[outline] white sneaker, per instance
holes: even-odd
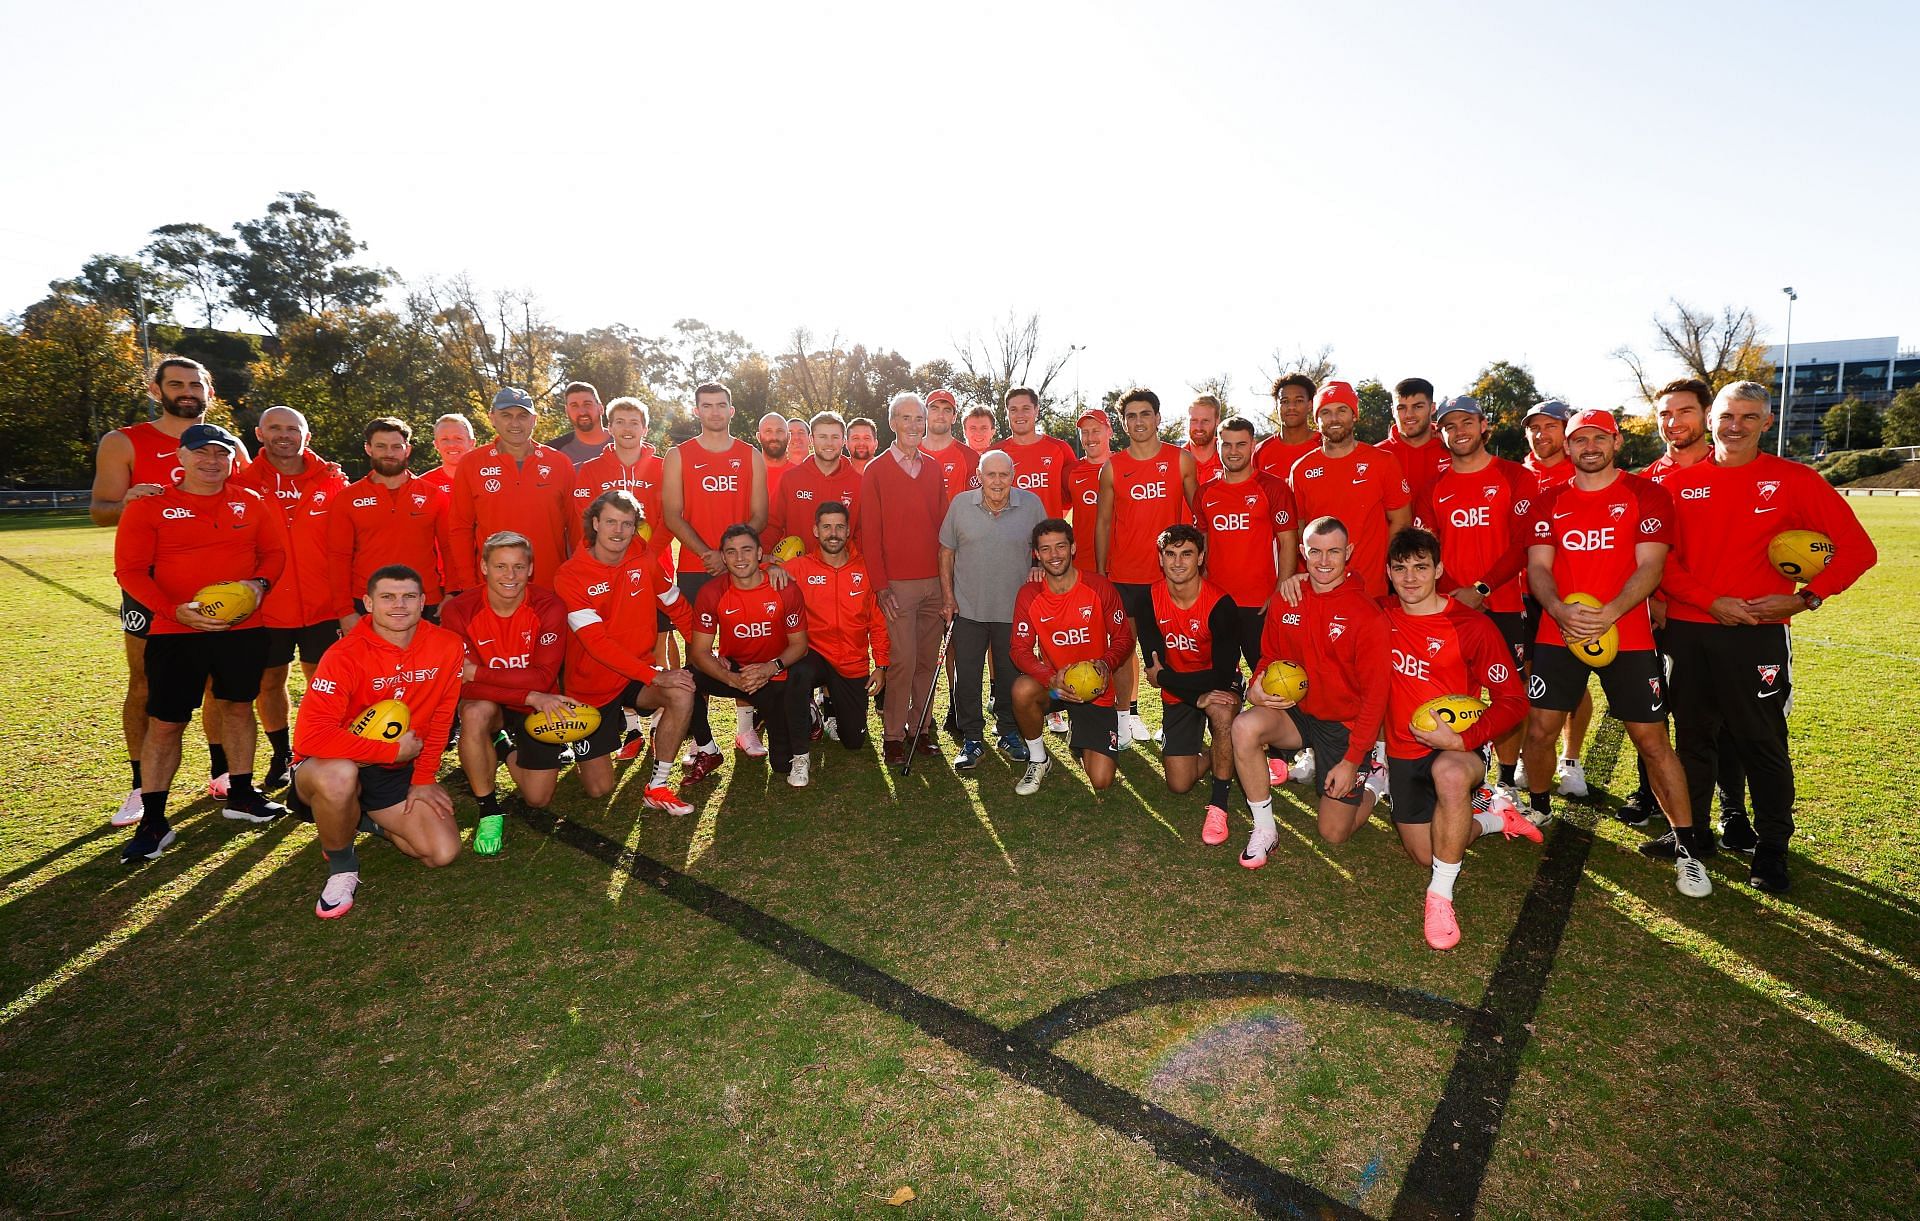
[[[1239,858],[1239,862],[1244,868],[1255,869],[1263,867],[1278,838],[1277,829],[1267,830],[1257,827],[1252,832],[1248,844]]]
[[[822,722],[822,728],[826,737],[835,741],[839,741],[839,736],[836,716],[826,716]]]
[[[799,754],[792,759],[787,777],[787,782],[792,788],[806,788],[809,782],[810,760],[810,754]]]
[[[764,758],[768,752],[756,726],[751,726],[736,733],[736,748],[751,758]]]
[[[1390,793],[1387,773],[1385,768],[1377,765],[1371,765],[1363,781],[1364,787],[1375,795],[1376,804],[1390,803]]]
[[[1315,775],[1315,763],[1312,750],[1301,750],[1295,757],[1289,768],[1290,779],[1294,782],[1311,788]]]
[[[1707,872],[1703,864],[1682,847],[1675,858],[1676,872],[1676,887],[1682,895],[1692,898],[1704,898],[1710,896],[1713,888]]]
[[[357,872],[344,872],[330,876],[316,905],[315,915],[323,919],[331,919],[343,916],[352,908],[355,894],[360,880]]]
[[[1496,784],[1489,789],[1488,812],[1498,817],[1505,817],[1508,812],[1518,814],[1521,808],[1513,793],[1504,786]]]
[[[1558,794],[1571,798],[1580,799],[1588,797],[1589,789],[1581,763],[1573,759],[1563,759],[1556,773],[1557,789]]]
[[[230,775],[226,772],[209,781],[206,790],[208,796],[225,801],[230,791]]]
[[[1133,723],[1136,718],[1123,710],[1116,715],[1117,731],[1116,745],[1118,750],[1123,751],[1130,749],[1133,741]]]
[[[1016,795],[1031,796],[1038,791],[1049,772],[1051,767],[1050,755],[1035,761],[1029,761],[1022,777],[1015,787]]]
[[[119,809],[110,816],[110,825],[117,828],[135,825],[142,820],[144,808],[141,791],[135,788],[129,794]]]
[[[1528,782],[1524,755],[1516,760],[1515,771],[1515,778],[1513,787],[1516,791],[1524,793],[1528,791]]]
[[[1063,735],[1068,733],[1070,728],[1068,718],[1065,712],[1055,712],[1048,714],[1045,723],[1045,729],[1049,732]]]

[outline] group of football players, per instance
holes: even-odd
[[[1791,620],[1845,590],[1875,563],[1874,547],[1843,499],[1807,467],[1761,450],[1772,416],[1764,386],[1673,381],[1656,398],[1665,455],[1638,475],[1621,469],[1616,415],[1546,400],[1526,412],[1524,461],[1494,456],[1483,406],[1412,377],[1395,386],[1395,427],[1380,445],[1358,441],[1355,389],[1290,373],[1273,383],[1274,435],[1203,395],[1185,410],[1186,445],[1163,442],[1160,398],[1136,388],[1107,410],[1081,411],[1076,448],[1041,431],[1040,395],[1017,386],[993,409],[940,389],[893,398],[885,448],[875,421],[763,416],[753,445],[732,435],[733,403],[723,384],[696,388],[696,433],[661,453],[646,404],[567,384],[565,436],[541,443],[539,404],[520,388],[493,396],[484,446],[461,414],[435,423],[436,468],[416,474],[412,428],[393,416],[365,423],[363,479],[313,451],[302,413],[276,405],[254,427],[258,451],[205,417],[215,389],[202,365],[167,357],[150,378],[157,417],[108,434],[100,443],[92,518],[114,527],[128,677],[123,717],[133,788],[111,821],[134,829],[122,859],[154,860],[175,838],[166,812],[186,726],[200,710],[224,817],[263,825],[291,812],[314,821],[329,867],[317,914],[349,911],[359,880],[356,836],[370,833],[431,866],[453,861],[466,840],[440,770],[451,747],[477,806],[473,851],[501,852],[506,827],[495,786],[503,763],[522,802],[543,808],[570,767],[589,796],[613,792],[617,762],[651,767],[639,790],[646,809],[687,814],[682,793],[724,765],[708,714],[715,697],[735,704],[735,752],[806,788],[821,737],[868,756],[877,718],[884,765],[933,754],[943,725],[962,774],[980,762],[982,662],[989,664],[999,748],[1020,767],[1015,793],[1037,793],[1052,769],[1051,728],[1096,791],[1111,784],[1121,752],[1158,743],[1171,792],[1211,781],[1200,840],[1225,843],[1236,779],[1253,818],[1239,864],[1258,870],[1276,849],[1275,785],[1308,785],[1320,837],[1341,844],[1383,805],[1408,855],[1428,871],[1423,935],[1438,950],[1460,940],[1452,893],[1469,842],[1484,834],[1540,841],[1554,795],[1582,796],[1593,674],[1641,760],[1641,790],[1619,809],[1626,823],[1668,822],[1640,851],[1672,862],[1683,895],[1711,893],[1703,859],[1722,849],[1752,853],[1751,885],[1785,891],[1795,783],[1788,752]],[[1803,586],[1768,561],[1769,541],[1792,528],[1826,535],[1832,559]],[[251,581],[259,610],[234,622],[196,596],[213,581]],[[406,706],[405,727],[368,733],[360,714],[385,700]],[[1160,689],[1160,731],[1139,717],[1141,684]],[[296,717],[287,690],[296,660],[306,684]],[[949,676],[948,718],[932,721],[943,669]],[[1708,822],[1716,785],[1723,805],[1719,839]],[[974,646],[941,658],[961,627]]]

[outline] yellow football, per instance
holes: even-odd
[[[781,539],[772,550],[772,557],[778,562],[784,563],[797,557],[805,551],[805,542],[798,536],[790,535]]]
[[[257,590],[252,583],[241,581],[228,581],[210,584],[200,589],[194,596],[194,601],[202,614],[223,623],[237,623],[250,615],[258,608],[259,600]]]
[[[1612,663],[1618,652],[1618,626],[1609,626],[1605,633],[1597,640],[1576,644],[1569,639],[1567,645],[1574,655],[1592,668],[1602,668]],[[1563,596],[1565,602],[1596,608],[1603,606],[1602,600],[1581,591]]]
[[[637,530],[638,535],[642,540],[650,543],[654,535],[654,531],[651,523],[643,520],[639,524]]]
[[[1059,685],[1062,690],[1069,692],[1084,701],[1093,701],[1105,688],[1106,684],[1102,679],[1097,668],[1092,662],[1080,661],[1068,665],[1060,674]]]
[[[385,699],[374,704],[355,717],[349,725],[350,731],[360,737],[374,741],[396,741],[410,729],[410,709],[397,699]]]
[[[1303,699],[1308,686],[1308,678],[1304,667],[1295,662],[1286,660],[1274,660],[1263,672],[1260,679],[1261,688],[1267,695],[1296,703]]]
[[[1461,733],[1480,719],[1487,709],[1487,705],[1471,695],[1455,694],[1433,698],[1420,705],[1411,716],[1411,727],[1416,730],[1431,731],[1444,724]]]
[[[1829,535],[1813,530],[1795,529],[1781,532],[1773,537],[1767,548],[1768,559],[1780,574],[1801,583],[1810,581],[1821,573],[1833,557],[1835,546]]]
[[[525,726],[528,733],[537,740],[554,745],[570,744],[587,738],[601,726],[600,709],[590,705],[569,701],[562,706],[551,711],[533,711],[525,719]]]

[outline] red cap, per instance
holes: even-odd
[[[1332,380],[1321,386],[1313,401],[1316,414],[1320,407],[1329,403],[1344,404],[1357,415],[1359,410],[1357,395],[1352,385],[1346,381]]]
[[[930,406],[937,401],[944,401],[951,407],[958,408],[954,393],[950,390],[943,387],[930,392],[926,397],[925,404]]]
[[[1089,420],[1097,420],[1107,423],[1111,428],[1111,419],[1103,408],[1095,407],[1088,407],[1077,416],[1075,421],[1076,425]]]
[[[1567,422],[1566,431],[1569,435],[1583,428],[1596,428],[1614,435],[1619,435],[1618,423],[1611,412],[1604,409],[1590,408],[1578,412]]]

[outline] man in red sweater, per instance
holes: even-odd
[[[868,739],[866,724],[869,698],[884,688],[890,663],[890,644],[884,616],[877,608],[874,585],[866,564],[850,550],[850,514],[847,506],[836,500],[824,500],[816,507],[814,533],[818,554],[803,554],[784,565],[805,606],[808,650],[795,665],[787,687],[789,722],[799,727],[809,723],[812,691],[825,687],[826,713],[834,736],[849,750],[864,749]],[[788,783],[804,788],[809,778],[810,753],[797,750]]]
[[[1673,710],[1679,753],[1693,810],[1705,811],[1716,779],[1718,739],[1726,726],[1751,780],[1754,833],[1757,837],[1749,884],[1777,894],[1790,888],[1786,851],[1794,826],[1795,777],[1789,752],[1787,717],[1792,675],[1787,623],[1796,615],[1817,612],[1826,600],[1847,590],[1877,562],[1877,550],[1844,498],[1808,467],[1763,452],[1760,441],[1773,421],[1768,390],[1757,382],[1741,381],[1722,388],[1713,405],[1714,459],[1694,464],[1665,481],[1679,517],[1679,543],[1668,559],[1662,586],[1669,596],[1663,644],[1672,664]],[[1769,541],[1789,528],[1819,531],[1832,539],[1833,551],[1824,569],[1801,587],[1775,570],[1767,556]]]
[[[1380,732],[1388,691],[1388,629],[1385,614],[1349,568],[1352,550],[1347,529],[1337,518],[1320,517],[1306,524],[1301,541],[1304,581],[1298,606],[1277,602],[1269,609],[1259,664],[1247,693],[1251,706],[1234,720],[1233,732],[1236,771],[1256,824],[1240,863],[1250,869],[1262,868],[1278,837],[1272,806],[1267,748],[1313,750],[1319,779],[1318,826],[1321,837],[1331,843],[1344,843],[1365,822],[1385,783],[1371,770],[1369,757]],[[1268,666],[1282,659],[1304,667],[1308,684],[1298,703],[1267,694],[1260,682]]]
[[[286,565],[285,525],[281,514],[253,490],[231,485],[230,474],[241,443],[222,427],[201,423],[188,427],[179,437],[177,480],[161,491],[127,502],[115,538],[115,576],[124,593],[153,615],[145,652],[148,721],[141,754],[142,818],[121,856],[124,864],[157,858],[175,836],[165,816],[169,788],[179,765],[182,735],[210,680],[220,711],[231,771],[225,818],[263,824],[286,813],[286,808],[268,800],[251,786],[256,738],[253,708],[266,658],[267,634],[255,614],[228,623],[203,614],[195,593],[212,581],[250,582],[264,598]]]
[[[447,584],[454,592],[474,588],[480,579],[476,564],[481,544],[493,534],[506,529],[522,534],[533,545],[533,582],[550,590],[554,575],[579,538],[579,518],[573,507],[574,465],[565,455],[532,439],[537,418],[532,397],[523,390],[505,387],[495,395],[490,417],[497,439],[462,458],[454,478],[451,494]]]
[[[900,393],[889,404],[894,443],[870,463],[863,477],[861,496],[860,551],[867,564],[892,644],[892,662],[883,717],[883,754],[888,764],[905,762],[906,737],[932,694],[939,643],[944,629],[938,561],[938,536],[948,503],[941,465],[920,451],[927,411],[917,394]],[[923,754],[939,753],[931,734],[921,739]]]
[[[315,910],[320,919],[339,918],[352,909],[360,875],[354,836],[360,831],[387,838],[397,849],[431,867],[448,865],[459,853],[460,836],[449,794],[436,781],[437,768],[453,724],[463,675],[474,671],[457,634],[424,621],[423,577],[409,568],[397,565],[376,570],[363,590],[368,612],[323,658],[298,717],[290,796],[299,810],[311,814],[330,872]],[[370,739],[355,732],[350,724],[373,703],[396,699],[408,708],[410,728],[392,740]]]

